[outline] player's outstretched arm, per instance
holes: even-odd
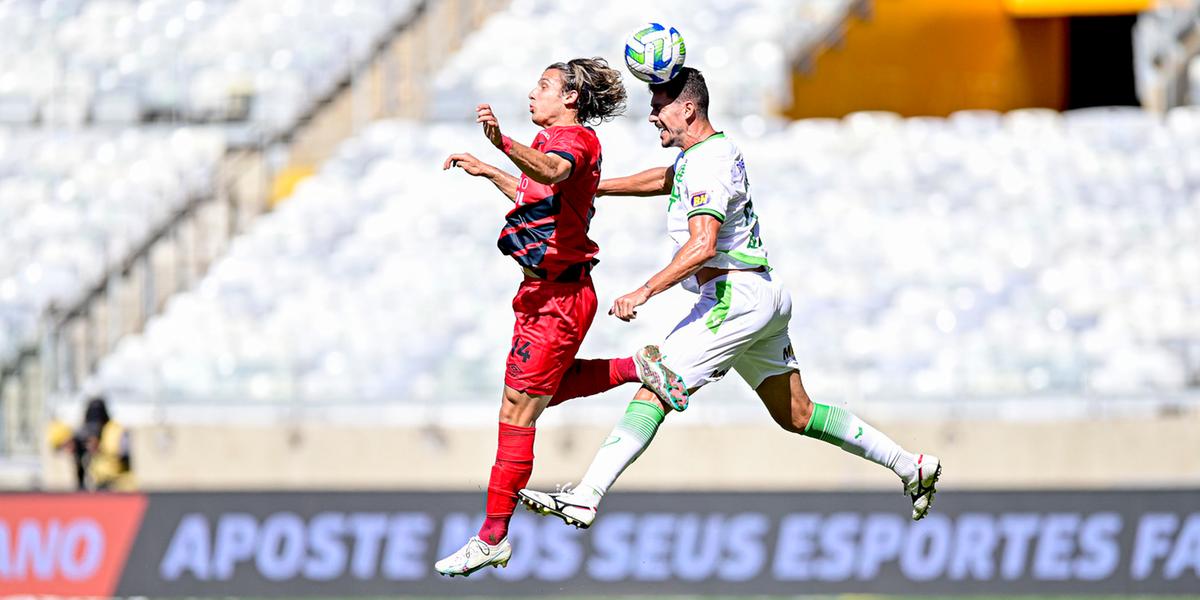
[[[461,168],[470,175],[488,178],[511,202],[515,200],[519,181],[516,177],[492,165],[485,163],[468,153],[457,153],[449,156],[445,161],[443,167],[445,171],[453,167]]]
[[[628,322],[636,317],[636,307],[642,305],[650,298],[670,288],[692,275],[717,253],[716,247],[718,235],[722,222],[709,215],[703,214],[689,218],[689,239],[675,255],[667,266],[653,276],[640,288],[617,299],[608,313]]]
[[[498,148],[526,175],[533,181],[547,185],[558,183],[570,176],[572,169],[571,162],[557,155],[544,153],[519,143],[501,133],[498,121],[489,105],[483,103],[477,107],[477,122],[482,124],[486,137]]]
[[[615,196],[640,196],[644,197],[670,194],[673,184],[674,166],[653,168],[629,176],[600,180],[596,196],[610,195]]]

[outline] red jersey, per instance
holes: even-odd
[[[534,150],[560,156],[572,164],[570,175],[563,181],[550,185],[539,184],[522,174],[519,180],[514,208],[508,213],[497,244],[502,253],[512,257],[520,264],[549,279],[555,279],[566,268],[579,263],[590,263],[598,252],[598,245],[587,236],[594,209],[594,200],[600,178],[601,147],[594,130],[583,126],[555,126],[540,131],[531,145]]]

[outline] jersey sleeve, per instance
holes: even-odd
[[[575,129],[564,129],[554,131],[542,149],[544,153],[557,155],[571,163],[573,173],[576,166],[590,164],[593,152],[589,140],[579,131]]]
[[[681,198],[682,202],[686,203],[687,215],[689,219],[696,216],[705,215],[712,216],[724,224],[729,203],[733,195],[732,183],[721,176],[724,171],[706,165],[694,164],[689,164],[684,174],[686,197]],[[729,171],[725,168],[724,173]]]

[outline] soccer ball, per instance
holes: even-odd
[[[673,27],[669,28],[657,23],[650,23],[627,38],[625,48],[625,61],[628,68],[635,77],[648,83],[662,83],[670,80],[676,76],[684,66],[686,50],[682,35]]]

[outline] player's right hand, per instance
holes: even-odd
[[[494,146],[501,148],[503,144],[503,139],[498,120],[489,104],[481,104],[476,107],[477,115],[477,123],[482,124],[485,135]]]
[[[486,164],[481,161],[469,153],[457,153],[449,156],[444,162],[443,169],[447,170],[453,167],[457,167],[462,169],[469,174],[473,176],[479,176],[484,174],[486,170]]]
[[[610,315],[627,322],[631,321],[636,318],[637,314],[636,308],[646,303],[650,297],[650,290],[646,285],[635,291],[620,297],[615,300],[609,312]]]

